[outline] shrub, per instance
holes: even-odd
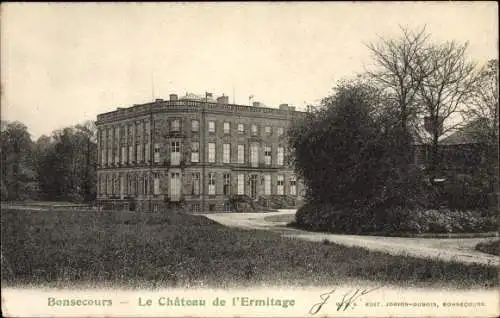
[[[401,127],[398,116],[378,103],[386,102],[383,92],[368,82],[356,81],[339,83],[333,95],[324,99],[320,108],[294,123],[289,129],[289,146],[294,152],[294,166],[303,179],[307,191],[306,200],[310,203],[300,210],[297,223],[310,229],[338,231],[353,233],[391,229],[394,221],[400,219],[400,213],[393,213],[392,208],[400,206],[412,209],[421,206],[429,201],[424,188],[423,174],[420,168],[412,164],[412,135],[407,127]]]
[[[496,216],[483,215],[476,211],[463,211],[447,209],[431,210],[433,209],[416,208],[410,209],[399,206],[389,207],[382,211],[374,209],[340,209],[328,204],[315,204],[307,203],[296,212],[296,227],[316,231],[324,231],[336,233],[357,234],[370,234],[379,233],[383,234],[406,233],[418,234],[423,233],[471,233],[495,231],[497,227]]]
[[[475,249],[482,252],[495,255],[500,255],[500,240],[495,240],[493,241],[487,242],[483,242],[476,245]]]

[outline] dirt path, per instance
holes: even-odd
[[[235,227],[245,229],[255,229],[273,231],[287,237],[293,237],[305,240],[321,242],[325,240],[343,245],[363,247],[375,251],[379,251],[395,255],[406,255],[425,258],[436,258],[449,261],[455,261],[465,263],[475,263],[488,264],[497,266],[500,264],[498,256],[487,254],[474,250],[474,247],[477,243],[496,239],[494,238],[415,238],[393,237],[371,236],[347,235],[310,232],[286,227],[286,222],[269,221],[264,218],[276,215],[294,214],[295,210],[283,210],[278,212],[258,213],[229,213],[203,214],[208,218],[229,227]]]

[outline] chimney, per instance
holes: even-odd
[[[217,103],[222,104],[227,104],[229,103],[229,99],[228,96],[223,95],[217,98]]]
[[[170,101],[174,101],[178,100],[178,98],[177,94],[170,94],[169,97],[170,97]]]
[[[280,104],[279,109],[282,110],[288,110],[288,104]]]
[[[162,99],[156,99],[155,102],[161,102],[164,100]]]
[[[433,135],[436,128],[435,125],[435,121],[429,116],[428,116],[424,118],[424,127],[427,132]],[[441,135],[443,130],[443,121],[441,117],[439,117],[438,116],[437,121],[439,125],[437,128],[439,129],[438,131],[438,135]]]

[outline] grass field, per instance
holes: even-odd
[[[2,284],[9,286],[41,285],[61,287],[73,287],[77,285],[96,285],[109,284],[113,286],[150,288],[167,287],[203,287],[286,286],[322,286],[371,281],[382,284],[404,286],[469,288],[498,286],[497,269],[493,266],[471,265],[388,255],[363,249],[289,239],[266,231],[247,231],[224,227],[201,216],[179,214],[159,215],[124,212],[114,212],[24,211],[3,209],[1,217],[2,239]]]

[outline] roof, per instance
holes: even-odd
[[[472,144],[479,143],[478,138],[477,139],[479,128],[485,124],[480,120],[476,120],[469,123],[464,127],[460,130],[456,131],[440,141],[440,144],[445,145],[455,145]]]
[[[484,125],[484,122],[480,119],[468,123],[459,130],[452,132],[447,132],[443,135],[439,136],[438,141],[440,145],[456,145],[475,144],[479,143],[478,137],[478,133]],[[432,135],[424,129],[420,129],[414,136],[415,140],[414,144],[419,145],[428,144],[432,142]]]
[[[471,132],[467,131],[457,131],[440,141],[441,146],[442,145],[453,145],[466,144],[470,144],[477,143],[476,139]]]

